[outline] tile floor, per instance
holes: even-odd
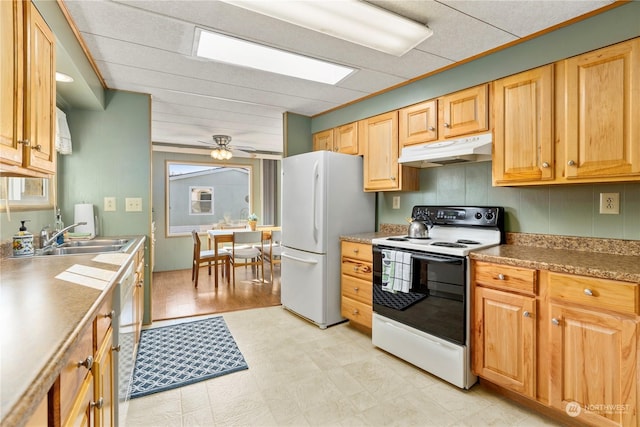
[[[186,426],[474,426],[552,426],[561,425],[475,386],[467,391],[460,390],[372,346],[370,338],[345,324],[338,325],[322,330],[279,307],[271,307],[224,313],[225,320],[248,364],[249,369],[177,389],[131,400],[126,425],[130,427],[145,426]],[[188,320],[154,322],[155,327]]]

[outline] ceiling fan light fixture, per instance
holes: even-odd
[[[232,158],[232,153],[228,146],[231,141],[231,137],[226,135],[213,135],[212,137],[213,141],[217,144],[217,147],[213,149],[210,155],[213,159],[220,160],[228,160]]]
[[[426,25],[404,17],[360,0],[322,1],[291,1],[221,0],[227,3],[296,25],[396,56],[401,56],[432,35],[433,31]]]

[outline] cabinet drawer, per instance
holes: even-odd
[[[342,316],[354,322],[367,327],[372,328],[372,306],[354,300],[350,298],[343,297],[342,299],[341,312]]]
[[[107,331],[112,324],[112,319],[115,314],[113,311],[113,300],[112,295],[110,292],[106,297],[103,303],[96,316],[95,323],[95,336],[93,352],[94,350],[94,354],[100,346],[104,339],[104,337]]]
[[[342,290],[342,295],[346,297],[350,298],[369,305],[370,307],[372,304],[372,282],[345,275],[343,275],[341,280]]]
[[[89,323],[81,333],[78,341],[72,350],[60,374],[60,412],[61,420],[66,420],[70,412],[73,403],[80,387],[90,371],[91,367],[87,368],[86,366],[79,365],[79,362],[85,362],[90,355],[92,365],[93,361],[93,324]]]
[[[360,260],[365,261],[372,262],[373,258],[372,253],[372,246],[368,244],[359,243],[344,241],[342,243],[342,256]]]
[[[361,262],[343,257],[341,265],[341,271],[342,275],[346,275],[356,277],[363,280],[368,281],[372,281],[372,264],[367,262]]]
[[[638,314],[638,285],[633,283],[571,275],[549,272],[550,296],[552,298],[584,305],[631,314]]]
[[[474,280],[476,284],[505,290],[525,292],[525,293],[534,294],[536,290],[536,270],[505,265],[488,263],[476,261],[474,263]]]

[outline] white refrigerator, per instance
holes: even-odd
[[[284,158],[282,165],[282,241],[283,249],[281,257],[281,302],[284,307],[323,328],[345,321],[341,315],[340,280],[341,271],[340,236],[343,235],[375,231],[375,193],[364,193],[363,188],[363,161],[361,157],[325,151],[317,151]]]

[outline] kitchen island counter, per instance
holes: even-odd
[[[12,258],[3,258],[0,274],[0,314],[2,321],[2,330],[0,346],[0,426],[23,425],[47,393],[59,374],[71,350],[78,340],[82,331],[92,319],[105,298],[114,288],[128,265],[145,241],[145,236],[123,236],[136,239],[127,252],[111,258],[117,263],[98,262],[103,254],[93,254]],[[75,275],[70,271],[81,272],[92,268],[102,270],[109,279],[95,282],[103,284],[103,288],[83,285],[68,280]],[[60,276],[61,272],[67,274],[67,280]]]

